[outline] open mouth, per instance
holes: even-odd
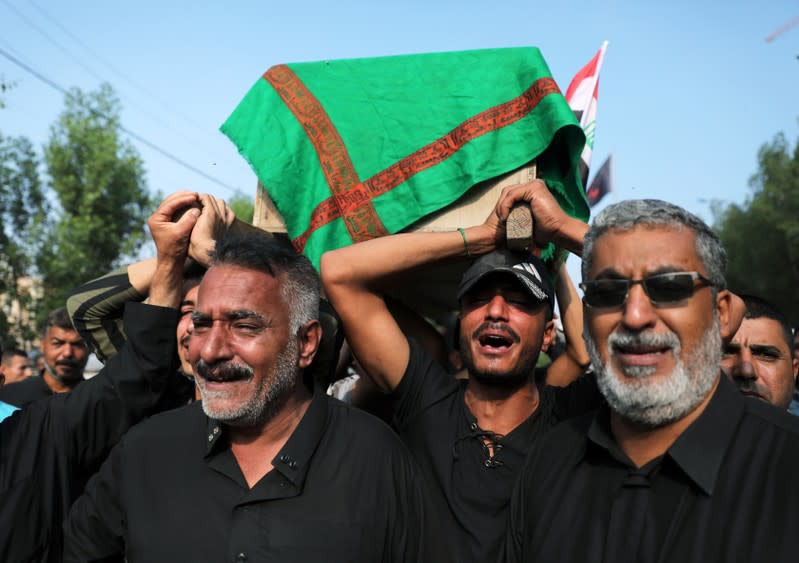
[[[483,351],[489,353],[500,353],[509,349],[516,341],[510,333],[500,330],[484,330],[478,334],[477,339],[478,342]]]
[[[665,354],[671,353],[672,349],[668,346],[662,346],[634,344],[618,344],[613,346],[613,352],[624,364],[631,365],[649,365],[657,363],[661,361]]]

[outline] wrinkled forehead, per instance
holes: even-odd
[[[589,279],[594,279],[598,276],[612,273],[627,277],[640,277],[668,271],[697,271],[704,274],[704,267],[696,249],[696,234],[691,228],[643,224],[627,229],[608,229],[596,239],[592,253]]]
[[[278,314],[282,311],[288,311],[283,294],[282,276],[273,276],[261,271],[234,266],[220,265],[208,270],[198,288],[196,300],[196,310],[201,313],[215,315],[241,310],[258,311],[263,313]]]

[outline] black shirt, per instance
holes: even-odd
[[[581,407],[577,401],[577,395],[588,396],[590,406],[595,406],[598,395],[592,378],[566,389],[541,387],[539,407],[532,415],[507,435],[499,436],[479,427],[464,398],[465,387],[421,349],[415,341],[409,339],[410,357],[406,372],[392,395],[394,402],[394,424],[421,468],[450,550],[456,561],[496,561],[505,535],[507,510],[516,479],[533,444],[550,428],[573,411],[585,412],[589,407]],[[486,437],[495,443],[495,455],[491,457],[483,442]]]
[[[115,450],[75,504],[65,527],[65,561],[94,561],[124,551],[129,563],[278,561],[285,562],[412,562],[428,560],[422,553],[422,533],[426,525],[422,493],[415,468],[402,444],[384,423],[317,391],[300,423],[272,462],[275,467],[250,489],[231,450],[224,425],[206,417],[199,403],[159,415],[133,429]]]
[[[686,563],[711,561],[758,562],[794,562],[799,556],[799,479],[799,420],[766,403],[740,395],[732,383],[723,376],[706,409],[663,455],[638,470],[616,443],[609,429],[609,411],[603,406],[594,417],[582,417],[558,426],[539,445],[538,456],[527,463],[512,501],[506,561],[567,562],[675,562]]]
[[[22,408],[34,401],[52,396],[54,394],[45,381],[43,377],[39,376],[30,376],[22,380],[11,383],[0,387],[0,401]]]
[[[177,362],[175,329],[178,318],[178,310],[138,304],[126,310],[125,319],[130,343],[95,377],[79,386],[73,391],[34,402],[0,422],[0,562],[9,563],[36,561],[61,561],[61,525],[73,501],[81,492],[86,481],[99,467],[111,448],[131,425],[150,412],[163,390],[166,375],[175,369]]]

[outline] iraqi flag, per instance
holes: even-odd
[[[589,187],[586,191],[586,196],[590,206],[593,207],[607,194],[612,191],[613,182],[612,163],[612,153],[607,158],[594,177]]]
[[[565,97],[569,105],[574,112],[586,136],[586,142],[581,155],[580,170],[583,186],[587,186],[588,175],[594,142],[599,79],[599,75],[608,43],[604,41],[598,52],[573,78],[567,90]]]

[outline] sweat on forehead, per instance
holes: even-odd
[[[726,253],[719,238],[706,223],[695,215],[680,207],[661,200],[643,199],[641,200],[628,200],[608,206],[596,216],[585,236],[582,257],[582,281],[588,281],[592,265],[595,245],[597,241],[603,234],[613,231],[629,231],[640,226],[659,228],[690,229],[696,236],[695,250],[704,267],[705,274],[717,289],[726,288]]]

